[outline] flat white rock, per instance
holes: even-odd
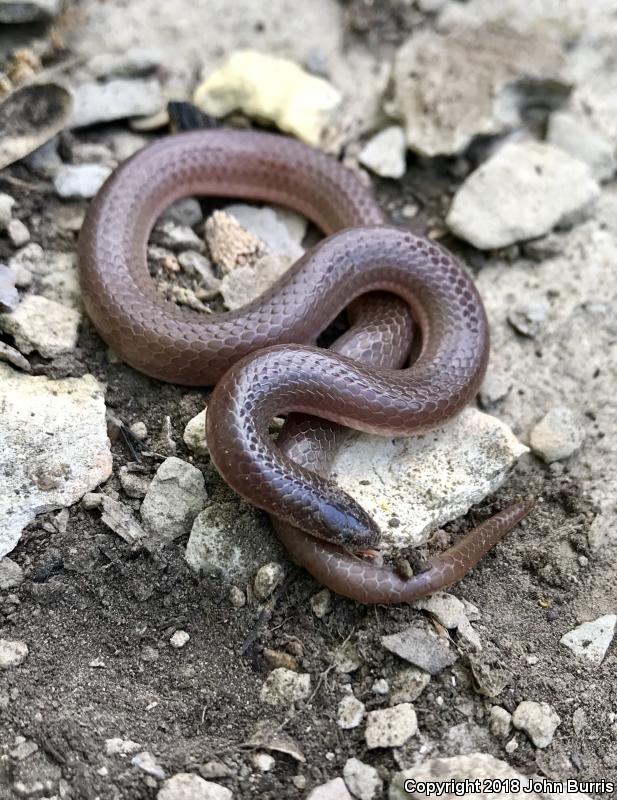
[[[3,475],[3,490],[0,494],[0,557],[11,551],[19,539],[22,530],[39,513],[72,505],[111,475],[112,460],[106,424],[103,388],[92,376],[54,380],[41,376],[32,377],[15,371],[7,365],[0,363],[0,406],[3,410],[3,420],[0,435],[0,471]]]
[[[467,408],[462,413],[442,427],[422,435],[395,439],[365,434],[359,435],[345,444],[335,458],[332,474],[338,484],[358,501],[376,521],[382,533],[384,550],[423,543],[437,527],[467,512],[470,507],[500,486],[519,457],[528,450],[504,423],[473,408]]]
[[[195,467],[187,462],[175,457],[169,457],[159,467],[147,491],[141,506],[141,517],[145,528],[162,541],[170,541],[189,532],[196,517],[205,506],[207,499],[203,474]]]
[[[545,143],[526,141],[508,143],[466,179],[454,196],[446,221],[452,232],[477,247],[485,250],[503,247],[547,234],[561,221],[582,209],[600,193],[599,185],[592,176],[588,165],[560,149]]]
[[[405,744],[418,730],[416,711],[410,703],[403,703],[392,707],[369,712],[366,723],[365,734],[366,745],[370,749],[385,747],[399,747]]]
[[[560,643],[569,649],[576,655],[587,659],[596,665],[600,665],[613,639],[617,622],[617,614],[606,614],[594,620],[582,624],[562,636]]]
[[[537,748],[546,748],[551,742],[555,731],[561,722],[560,718],[553,708],[546,702],[524,701],[517,706],[512,716],[512,723],[515,728],[523,730],[529,737]]]
[[[193,773],[178,773],[165,781],[157,794],[157,800],[232,800],[232,791],[221,785],[204,779],[200,776]]]
[[[12,313],[0,314],[0,328],[14,336],[16,347],[23,353],[27,354],[36,350],[44,357],[51,358],[74,349],[77,342],[79,325],[81,318],[80,313],[76,310],[39,295],[26,295]]]
[[[358,159],[361,164],[380,176],[397,179],[402,177],[406,170],[406,142],[404,129],[400,126],[395,125],[384,129],[370,139],[360,152]]]

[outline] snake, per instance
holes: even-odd
[[[428,238],[389,225],[371,189],[349,168],[322,152],[290,137],[255,130],[215,129],[176,133],[150,144],[121,164],[107,179],[88,208],[78,241],[79,275],[84,306],[97,331],[123,361],[151,378],[188,386],[214,386],[207,405],[206,434],[211,459],[225,481],[246,501],[271,514],[275,531],[293,559],[332,591],[363,603],[406,603],[458,582],[502,536],[530,512],[534,501],[526,498],[513,503],[424,564],[415,575],[383,562],[379,548],[381,531],[363,507],[327,477],[334,453],[349,429],[388,436],[406,436],[437,427],[461,411],[475,397],[486,369],[489,353],[489,329],[484,307],[471,277],[448,251]],[[257,299],[234,311],[207,314],[174,305],[159,293],[148,271],[147,242],[155,222],[171,203],[186,196],[230,197],[287,207],[309,219],[326,236]],[[350,328],[329,350],[315,346],[319,335],[347,309]],[[287,416],[277,441],[268,432],[273,417]]]

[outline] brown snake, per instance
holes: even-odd
[[[143,149],[113,172],[89,208],[79,239],[80,278],[85,306],[99,333],[127,363],[152,377],[185,385],[216,385],[208,406],[207,437],[212,459],[225,480],[244,498],[273,515],[274,527],[293,558],[333,591],[366,603],[392,603],[412,600],[458,581],[533,506],[530,501],[517,502],[472,531],[450,549],[430,560],[428,569],[406,580],[392,569],[364,559],[352,551],[368,551],[378,543],[379,532],[366,511],[325,477],[342,426],[385,435],[406,435],[438,425],[462,409],[474,396],[485,371],[489,347],[488,325],[482,303],[470,278],[449,253],[429,240],[388,226],[372,194],[346,167],[317,151],[282,136],[244,131],[199,131],[171,136]],[[299,260],[275,285],[250,304],[234,312],[207,316],[169,304],[157,291],[148,273],[146,249],[151,227],[172,201],[191,194],[236,197],[284,205],[310,218],[328,237]],[[317,336],[352,303],[352,329],[327,352],[314,347]],[[412,331],[410,312],[421,334],[421,350],[410,367],[402,368],[409,354]],[[291,414],[277,444],[269,437],[268,425],[277,414]]]

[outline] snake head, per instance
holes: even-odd
[[[344,504],[334,501],[324,503],[321,508],[321,537],[337,545],[350,552],[370,551],[377,547],[381,537],[380,532],[375,522],[359,505],[349,498],[349,501]]]

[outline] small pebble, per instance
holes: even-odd
[[[380,695],[387,695],[389,691],[389,684],[387,680],[383,678],[380,678],[375,681],[372,686],[372,690],[375,694]]]
[[[349,758],[346,763],[343,770],[343,776],[347,787],[354,797],[360,800],[373,800],[381,795],[383,787],[383,782],[377,770],[373,767],[364,763],[356,758]]]
[[[18,640],[0,639],[0,670],[6,670],[21,665],[25,660],[28,655],[28,647],[26,643]]]
[[[547,463],[561,460],[570,457],[582,446],[585,438],[585,429],[579,415],[567,407],[555,407],[549,411],[533,429],[530,438],[531,449]]]
[[[499,706],[492,706],[490,712],[490,718],[489,727],[492,734],[499,738],[505,738],[509,735],[512,725],[512,715],[505,709]]]
[[[337,778],[314,788],[307,797],[306,800],[353,800],[342,778]]]
[[[261,752],[257,752],[251,755],[251,761],[256,769],[262,772],[268,772],[275,766],[275,758],[266,753]]]
[[[53,180],[56,193],[63,198],[76,198],[89,199],[95,196],[104,182],[111,173],[111,168],[98,164],[64,164],[58,168]]]
[[[278,668],[270,672],[263,685],[260,693],[261,701],[266,704],[287,707],[293,703],[306,699],[310,695],[311,685],[311,679],[309,674],[296,672],[285,668]]]
[[[317,618],[322,619],[331,611],[332,601],[331,593],[328,589],[324,589],[311,597],[310,602],[312,610]]]
[[[176,649],[181,649],[187,644],[190,639],[190,635],[186,631],[182,630],[176,630],[170,639],[170,644]]]
[[[146,751],[139,752],[131,760],[131,764],[136,767],[155,778],[159,780],[164,780],[166,776],[164,771],[150,752]]]
[[[371,749],[382,747],[399,747],[405,744],[418,731],[416,712],[412,705],[407,702],[393,707],[369,712],[366,723],[365,736],[367,747]]]
[[[544,702],[540,703],[533,701],[524,701],[517,706],[512,716],[512,723],[515,728],[522,730],[527,734],[535,746],[539,748],[548,747],[552,740],[555,731],[561,722],[560,718],[551,706]]]
[[[12,244],[16,247],[20,247],[26,244],[30,239],[30,232],[24,223],[20,220],[16,219],[12,219],[8,224],[7,231]]]
[[[562,636],[560,643],[569,649],[576,655],[586,659],[598,666],[601,664],[613,639],[617,623],[617,614],[606,614],[593,621],[586,622]]]
[[[282,565],[277,562],[270,562],[260,568],[255,576],[254,585],[254,591],[255,595],[258,599],[263,601],[269,597],[281,581],[284,575],[284,571]]]
[[[337,723],[339,727],[345,730],[354,728],[359,726],[364,716],[365,710],[364,704],[352,694],[348,694],[339,703],[337,713]]]
[[[231,586],[229,593],[229,598],[231,603],[234,608],[239,609],[245,606],[246,602],[246,596],[244,592],[236,586]]]
[[[208,781],[202,777],[193,773],[177,773],[164,782],[157,795],[157,800],[232,800],[232,791],[219,784]]]

